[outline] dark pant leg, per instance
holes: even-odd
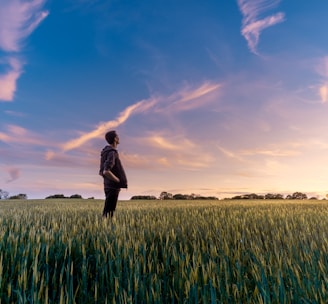
[[[104,206],[103,215],[107,217],[108,213],[112,216],[113,216],[113,214],[116,209],[120,189],[106,188],[105,189],[105,193],[106,197]]]

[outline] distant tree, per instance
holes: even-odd
[[[209,197],[193,194],[174,194],[172,198],[176,200],[215,200],[219,199],[217,197],[209,196]]]
[[[8,192],[1,189],[0,190],[0,199],[7,199],[9,195],[9,193]]]
[[[281,194],[273,194],[270,193],[266,194],[264,198],[267,199],[283,199],[283,195]]]
[[[165,191],[161,192],[161,193],[159,197],[161,200],[168,200],[173,198],[173,195],[172,194]]]
[[[174,194],[172,198],[176,200],[185,200],[192,199],[190,195],[182,194]]]
[[[9,199],[20,199],[24,200],[27,199],[27,195],[25,194],[17,194],[19,195],[10,196]]]
[[[75,195],[71,195],[70,198],[73,199],[82,199],[82,196],[78,194],[73,194]]]
[[[296,199],[307,199],[307,195],[303,193],[299,192],[295,192],[294,194],[293,192],[293,197]]]
[[[212,196],[207,196],[209,197],[203,196],[201,196],[196,199],[205,200],[219,200],[219,198]]]
[[[158,199],[154,196],[148,195],[136,195],[138,196],[133,196],[129,199],[132,200],[154,200]]]
[[[258,195],[254,193],[249,194],[243,195],[246,197],[244,198],[251,199],[264,199],[264,196],[262,195]]]
[[[311,198],[308,199],[310,200],[317,200],[319,198],[315,197],[311,197]]]
[[[241,195],[236,195],[238,196],[234,196],[230,199],[234,200],[238,200],[243,198],[243,196]]]
[[[214,196],[209,196],[208,199],[211,200],[219,200],[219,198]]]
[[[248,194],[236,196],[231,199],[253,199],[251,200],[258,199],[264,199],[264,196],[262,195],[258,195],[254,193],[250,193],[252,194]]]
[[[67,198],[62,194],[56,194],[54,195],[52,195],[45,198],[47,199],[58,199]]]
[[[189,196],[189,199],[197,199],[201,197],[200,194],[191,193]]]
[[[307,199],[307,195],[303,193],[299,192],[296,192],[291,195],[289,195],[285,198],[288,199],[299,199],[304,200],[302,199]]]

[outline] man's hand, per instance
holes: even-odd
[[[104,170],[103,173],[104,176],[113,181],[119,183],[120,181],[118,177],[113,174],[110,170]]]

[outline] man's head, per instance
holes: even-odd
[[[105,138],[108,143],[108,144],[113,145],[113,144],[117,144],[119,143],[118,138],[118,136],[115,130],[111,131],[110,131],[106,133]]]

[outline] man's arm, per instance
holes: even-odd
[[[119,183],[120,181],[118,177],[113,174],[110,170],[104,170],[103,173],[104,176],[113,181]]]
[[[104,168],[103,175],[104,176],[110,180],[119,183],[120,181],[119,179],[114,173],[110,170],[114,167],[115,163],[116,154],[114,150],[112,150],[107,154],[107,158],[104,164]]]

